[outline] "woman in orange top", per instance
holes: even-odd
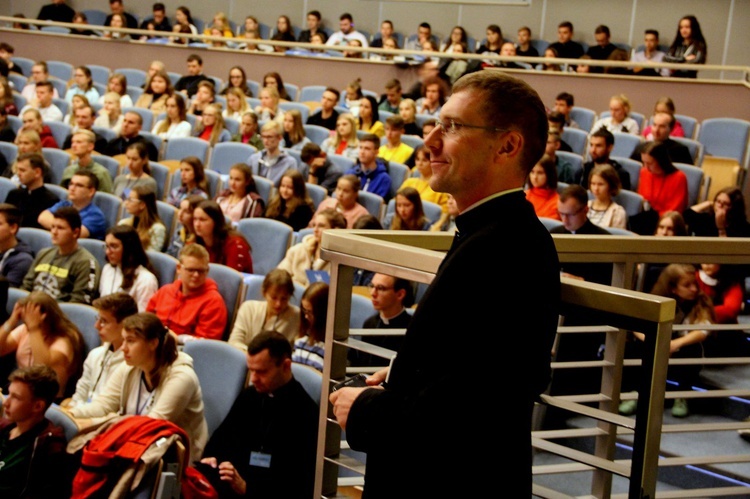
[[[538,217],[550,218],[561,220],[558,210],[559,195],[557,191],[557,174],[555,160],[545,154],[531,170],[528,177],[526,196],[527,200],[532,203]]]
[[[642,195],[652,208],[661,215],[669,211],[684,212],[688,207],[688,184],[686,175],[674,166],[671,160],[666,146],[656,142],[649,142],[644,147],[641,153],[642,165],[638,186],[638,193]]]

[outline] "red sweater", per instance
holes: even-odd
[[[700,271],[696,271],[696,277],[700,289],[715,302],[720,301],[722,304],[714,305],[714,309],[716,317],[716,322],[720,324],[734,324],[738,323],[738,316],[742,308],[743,296],[742,285],[738,282],[732,284],[724,290],[723,295],[717,299],[717,289],[707,284],[701,280]]]
[[[558,207],[559,195],[556,189],[536,187],[530,187],[526,192],[526,198],[533,206],[538,217],[550,218],[558,220],[562,220],[558,212]]]
[[[682,214],[688,207],[688,184],[686,175],[682,171],[677,170],[667,175],[654,175],[647,168],[643,167],[640,171],[640,176],[638,184],[638,193],[642,195],[649,203],[652,209],[657,211],[660,216],[669,211],[677,211]]]
[[[181,280],[162,286],[150,299],[147,306],[147,311],[156,314],[166,326],[177,334],[188,334],[204,338],[222,340],[227,320],[227,308],[214,280],[207,278],[202,289],[187,296],[183,294]]]
[[[49,126],[44,124],[42,130],[40,134],[41,143],[42,147],[58,148],[60,147],[57,143],[53,135]]]
[[[230,235],[225,242],[220,256],[216,253],[207,247],[210,258],[210,262],[222,264],[244,273],[253,273],[253,267],[251,253],[251,247],[244,237],[240,235]]]

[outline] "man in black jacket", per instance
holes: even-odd
[[[674,163],[680,163],[693,165],[694,161],[689,149],[684,145],[670,138],[670,134],[675,124],[675,117],[669,113],[654,113],[651,129],[653,140],[664,144],[667,148],[670,159]],[[642,162],[641,152],[647,142],[642,142],[635,150],[630,158]]]
[[[67,5],[64,0],[54,0],[49,4],[45,5],[41,8],[37,17],[38,20],[43,20],[68,23],[71,23],[75,14],[74,9]]]

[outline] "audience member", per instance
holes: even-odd
[[[282,15],[277,18],[276,27],[270,40],[279,41],[294,42],[296,40],[289,17],[285,15]],[[284,46],[277,45],[273,47],[275,52],[284,52],[289,48]]]
[[[166,14],[166,9],[164,3],[160,2],[155,2],[152,7],[152,16],[143,20],[140,25],[140,29],[164,32],[172,32],[172,26],[170,21]],[[153,38],[161,38],[158,36],[154,36],[150,35],[146,37],[146,39]]]
[[[443,104],[445,103],[449,91],[442,79],[436,77],[425,80],[422,85],[422,96],[416,101],[417,113],[433,116],[438,116]]]
[[[558,34],[558,41],[549,45],[557,52],[558,57],[566,59],[577,59],[584,55],[584,50],[582,45],[572,40],[574,32],[573,24],[568,21],[563,21],[558,26],[557,32]]]
[[[750,237],[750,223],[747,219],[744,195],[739,187],[729,186],[718,191],[712,200],[704,201],[692,206],[683,212],[684,219],[688,226],[690,235],[704,237]]]
[[[276,89],[278,93],[280,100],[289,101],[293,100],[288,93],[282,77],[278,72],[272,71],[265,74],[263,78],[263,87],[271,87]]]
[[[136,302],[131,295],[124,292],[118,292],[95,299],[93,304],[98,313],[94,326],[97,330],[102,343],[89,352],[83,364],[83,371],[76,384],[76,389],[72,396],[61,403],[62,407],[70,409],[78,405],[91,402],[103,389],[117,367],[124,362],[122,328],[123,321],[128,317],[136,314],[139,310]]]
[[[405,131],[404,120],[398,115],[388,116],[385,125],[385,132],[386,142],[378,148],[378,157],[386,161],[392,161],[404,164],[408,162],[415,149],[403,142],[401,138]],[[385,198],[388,194],[380,194]]]
[[[225,216],[229,218],[234,224],[245,218],[255,218],[263,216],[266,208],[264,200],[259,193],[254,179],[250,167],[243,163],[237,163],[230,168],[229,175],[228,188],[222,192],[217,196],[216,200]]]
[[[72,97],[70,105],[69,105],[67,114],[65,114],[62,121],[66,124],[70,125],[75,131],[76,127],[75,116],[76,111],[84,106],[88,106],[90,105],[87,98],[81,94],[77,94]]]
[[[78,328],[63,312],[53,296],[41,290],[34,290],[27,296],[16,302],[10,317],[0,332],[0,351],[3,356],[15,352],[16,367],[25,368],[41,364],[49,367],[56,373],[59,384],[59,389],[55,396],[56,403],[72,394],[77,380],[81,373],[84,353],[84,341]]]
[[[190,462],[199,459],[203,452],[208,436],[200,383],[193,369],[193,359],[188,355],[179,351],[175,338],[156,315],[149,313],[139,313],[123,319],[123,350],[125,361],[116,368],[101,393],[90,402],[76,406],[69,411],[79,426],[84,428],[104,420],[114,413],[129,415],[141,415],[170,421],[184,430],[190,439]],[[149,394],[137,395],[142,389]]]
[[[656,228],[652,235],[660,237],[688,236],[688,228],[681,213],[674,211],[668,211],[659,217]],[[639,264],[639,285],[637,290],[647,292],[653,287],[662,271],[666,268],[667,264],[657,263],[652,263],[646,264]]]
[[[352,229],[357,219],[369,213],[365,207],[358,202],[358,193],[361,188],[361,183],[359,177],[350,173],[339,176],[334,193],[320,203],[310,223],[310,227],[314,227],[316,222],[315,218],[318,214],[327,209],[332,209],[342,214],[346,222],[346,226]]]
[[[156,191],[150,187],[141,185],[131,188],[125,203],[126,212],[130,215],[119,220],[118,225],[126,225],[135,227],[143,249],[161,252],[164,248],[166,241],[167,229],[159,216],[156,199]]]
[[[63,170],[61,183],[62,187],[66,187],[74,175],[83,171],[91,172],[97,179],[97,190],[109,193],[113,193],[113,180],[111,175],[107,169],[93,159],[92,154],[94,150],[96,137],[93,131],[82,129],[73,133],[71,144],[72,161],[70,165]]]
[[[438,204],[442,209],[444,217],[447,213],[447,206],[448,194],[443,192],[439,193],[435,192],[430,186],[429,181],[432,176],[432,169],[430,163],[431,156],[430,149],[423,145],[417,148],[414,153],[415,161],[415,166],[412,170],[412,175],[405,179],[400,188],[409,187],[415,188],[418,192],[422,200]]]
[[[247,163],[251,168],[253,175],[258,175],[266,178],[272,181],[278,189],[282,174],[289,169],[297,169],[297,161],[285,151],[280,148],[283,126],[276,121],[268,121],[263,126],[261,130],[261,138],[263,142],[264,148],[253,154],[248,158]]]
[[[47,65],[45,61],[37,61],[32,65],[31,74],[28,79],[28,82],[21,91],[22,96],[26,98],[29,103],[36,100],[36,84],[48,81],[50,77]],[[61,97],[53,86],[53,98],[59,98]]]
[[[198,82],[196,92],[193,97],[189,99],[189,105],[187,109],[187,114],[192,114],[196,116],[202,117],[204,110],[211,104],[215,102],[216,89],[213,81],[207,80]]]
[[[576,172],[575,179],[575,183],[582,185],[586,189],[588,189],[588,182],[590,173],[596,164],[610,164],[617,172],[623,189],[631,189],[630,173],[622,167],[619,163],[611,159],[610,155],[614,146],[614,137],[612,133],[605,128],[598,128],[589,137],[589,155],[591,160],[584,163],[582,170]]]
[[[102,106],[98,113],[96,118],[93,123],[93,126],[110,129],[118,136],[121,134],[122,123],[124,119],[124,115],[122,111],[121,98],[116,92],[107,92],[102,98]],[[106,151],[106,144],[104,149],[96,149],[103,152]]]
[[[303,118],[301,112],[297,109],[290,109],[284,113],[284,117],[283,126],[284,132],[283,136],[286,149],[292,149],[300,152],[306,144],[311,143],[310,139],[306,135],[304,127]]]
[[[537,70],[548,71],[552,71],[559,72],[563,71],[561,64],[550,62],[545,62],[540,64],[536,68]],[[559,57],[557,51],[554,47],[548,46],[544,52],[543,57],[549,59],[555,59]],[[581,68],[587,68],[590,66],[577,65],[577,71]],[[590,57],[585,55],[580,58],[588,58]]]
[[[652,125],[649,125],[651,138],[646,140],[660,143],[665,147],[670,158],[673,163],[694,164],[693,158],[688,148],[684,145],[674,140],[670,137],[673,127],[676,121],[672,114],[658,112],[653,115]],[[630,158],[641,162],[641,154],[644,148],[648,146],[649,142],[644,142],[637,146]]]
[[[177,7],[175,14],[175,24],[172,29],[173,33],[184,33],[197,35],[198,31],[189,8],[184,5]],[[189,38],[177,38],[173,37],[169,40],[178,43],[183,43],[187,45],[191,39]]]
[[[39,215],[59,201],[59,197],[44,185],[44,176],[48,169],[41,154],[37,153],[21,153],[16,160],[16,170],[21,186],[10,191],[6,197],[5,202],[15,206],[22,212],[22,218],[20,222],[21,227],[43,228],[38,221]]]
[[[320,12],[317,10],[312,10],[307,12],[306,19],[307,29],[301,31],[298,41],[305,43],[311,43],[311,37],[316,34],[321,35],[324,44],[328,36],[324,30],[321,21],[322,17]]]
[[[0,59],[4,60],[7,65],[9,73],[15,73],[24,76],[23,68],[19,66],[12,60],[15,55],[15,48],[7,42],[0,42]],[[20,92],[23,89],[14,89]]]
[[[554,160],[556,167],[558,181],[561,182],[570,184],[575,182],[575,173],[573,165],[568,161],[557,154],[557,150],[562,150],[562,140],[559,132],[554,128],[550,128],[544,153]]]
[[[109,27],[117,29],[128,28],[128,21],[124,14],[117,13],[110,15]],[[126,41],[132,38],[137,38],[138,35],[129,35],[125,32],[112,30],[105,30],[102,36],[103,38]]]
[[[132,225],[119,224],[108,229],[105,239],[105,255],[107,262],[103,267],[99,283],[99,296],[103,297],[114,293],[123,292],[129,294],[136,302],[138,311],[145,311],[149,300],[157,290],[159,286],[152,266],[143,246],[138,233]]]
[[[531,43],[531,29],[526,26],[522,26],[517,32],[516,55],[522,57],[539,57],[539,54],[537,50]]]
[[[310,366],[322,372],[324,367],[325,351],[325,336],[329,288],[328,284],[320,281],[310,284],[305,290],[301,298],[299,331],[293,345],[292,361],[301,364]]]
[[[249,110],[242,115],[240,123],[239,134],[232,136],[232,141],[248,144],[259,150],[263,149],[263,143],[258,131],[258,119],[256,114],[253,111]]]
[[[725,265],[714,263],[702,263],[696,274],[698,288],[711,299],[717,324],[738,324],[738,319],[743,307],[744,299],[743,282],[734,270]],[[734,357],[740,355],[747,355],[748,349],[746,334],[742,331],[715,331],[708,336],[703,345],[705,357]]]
[[[146,310],[157,315],[168,329],[177,334],[180,343],[203,338],[222,340],[227,320],[227,308],[215,281],[207,276],[209,269],[209,254],[205,247],[199,244],[186,244],[179,253],[179,263],[177,269],[177,278],[174,282],[163,285],[150,299]]]
[[[448,83],[451,85],[467,71],[468,65],[468,61],[463,59],[455,59],[450,59],[448,63],[441,67],[441,71],[448,79]],[[470,53],[465,43],[458,43],[451,47],[451,53],[456,54],[461,54]],[[444,81],[441,78],[440,81]]]
[[[126,161],[123,167],[123,172],[114,179],[113,193],[126,202],[132,189],[140,187],[157,192],[157,181],[151,176],[151,172],[148,155],[148,150],[145,142],[133,142],[127,149],[125,156]]]
[[[575,104],[573,95],[567,92],[561,92],[556,95],[554,110],[562,114],[565,118],[564,126],[566,127],[580,129],[580,125],[571,118],[570,114]]]
[[[317,401],[313,401],[292,373],[292,348],[286,338],[276,331],[264,331],[253,339],[248,348],[248,361],[250,384],[238,397],[229,413],[208,442],[201,463],[213,472],[203,471],[221,497],[311,497],[314,493],[318,416],[319,410]],[[273,452],[273,458],[268,460],[269,452]]]
[[[77,131],[86,130],[91,131],[94,135],[94,151],[100,154],[107,148],[107,139],[92,129],[95,123],[95,112],[92,106],[88,104],[83,105],[78,107],[74,111],[75,125],[72,133],[68,135],[62,145],[62,149],[66,150],[71,149],[73,136]]]
[[[268,272],[264,278],[261,286],[262,300],[247,300],[240,306],[232,331],[228,340],[229,344],[245,352],[249,351],[248,346],[257,335],[271,328],[285,337],[291,345],[300,332],[300,309],[290,303],[295,291],[294,282],[291,275],[288,271],[276,268]]]
[[[403,98],[400,103],[397,116],[401,117],[403,121],[403,134],[412,135],[423,137],[423,132],[416,123],[416,115],[417,111],[416,100],[409,98]],[[387,117],[386,119],[386,125],[387,123]]]
[[[609,105],[610,112],[610,116],[601,118],[595,122],[592,128],[595,131],[603,127],[612,132],[631,133],[629,134],[639,135],[639,124],[630,116],[631,106],[629,99],[623,94],[619,94],[611,97]]]
[[[265,217],[280,221],[292,227],[295,231],[299,231],[307,227],[312,218],[315,208],[312,200],[307,192],[304,177],[297,169],[289,169],[282,175],[278,189],[272,196],[265,211]]]
[[[198,204],[193,213],[193,224],[195,235],[193,242],[202,245],[208,250],[210,262],[224,265],[243,273],[252,273],[253,268],[250,245],[241,233],[236,230],[228,223],[220,206],[215,201],[205,200]]]
[[[589,176],[589,189],[593,196],[588,202],[588,218],[595,224],[603,228],[611,227],[627,229],[628,216],[624,208],[613,199],[621,190],[620,179],[615,169],[610,164],[600,164],[593,168]]]
[[[55,148],[59,148],[49,126],[42,121],[42,117],[37,109],[29,109],[21,113],[23,124],[21,131],[17,134],[16,141],[17,145],[20,145],[19,142],[24,131],[33,131],[37,133],[39,137],[41,147]]]
[[[635,51],[631,59],[634,62],[639,62],[658,63],[663,62],[666,55],[667,54],[659,49],[659,34],[658,30],[652,29],[646,29],[644,33],[644,41],[643,50]],[[640,76],[658,76],[667,77],[671,75],[671,70],[667,68],[649,68],[635,65],[632,69],[633,74]]]
[[[386,160],[381,158],[382,154],[378,154],[378,147],[380,140],[375,134],[366,134],[360,140],[358,159],[357,164],[344,173],[356,175],[360,182],[362,191],[370,192],[379,195],[385,200],[390,199],[391,185],[391,179],[388,173]],[[389,126],[386,126],[387,136],[395,136],[397,132],[389,132]],[[388,118],[387,122],[392,119],[397,120],[401,119],[395,115]],[[397,138],[400,142],[400,133]]]
[[[673,117],[675,116],[676,108],[673,100],[667,96],[658,98],[655,104],[653,114],[662,113],[666,113]],[[669,133],[669,137],[685,137],[685,132],[680,122],[675,118],[673,126]],[[648,124],[643,130],[642,135],[648,140],[657,140],[652,135],[652,124]]]
[[[120,134],[118,137],[109,141],[105,149],[104,154],[108,156],[117,156],[121,154],[127,154],[129,147],[136,143],[141,143],[145,145],[149,161],[157,161],[159,152],[154,145],[140,134],[143,122],[140,114],[132,111],[129,111],[124,114]]]
[[[180,94],[175,93],[166,99],[166,116],[162,119],[156,122],[152,130],[153,133],[165,141],[175,138],[190,137],[192,134],[192,125],[187,119],[186,105],[185,100]]]
[[[191,100],[198,90],[198,84],[202,81],[212,81],[210,78],[203,74],[203,61],[200,55],[193,53],[188,56],[187,61],[187,74],[181,77],[175,84],[175,90],[185,95]]]
[[[358,118],[358,125],[357,129],[365,132],[374,134],[381,138],[385,135],[384,125],[380,120],[379,112],[376,99],[370,95],[365,95],[360,100]]]
[[[50,81],[44,81],[36,83],[35,99],[29,101],[29,103],[21,109],[20,114],[23,115],[28,109],[36,109],[40,114],[44,121],[63,121],[64,116],[61,110],[53,103],[54,87]]]
[[[429,219],[425,216],[421,197],[418,191],[412,187],[401,187],[396,194],[394,198],[394,211],[386,215],[383,224],[384,228],[390,230],[410,230],[425,231],[430,229],[431,223]]]
[[[42,6],[37,16],[37,20],[42,20],[66,23],[71,23],[76,11],[66,4],[65,0],[52,0],[51,2]]]
[[[139,96],[134,105],[136,107],[148,109],[157,115],[163,112],[167,111],[167,99],[175,94],[175,89],[172,84],[169,76],[165,70],[162,70],[157,72],[147,80],[144,92]]]
[[[337,164],[331,163],[326,154],[321,150],[320,145],[310,142],[303,146],[300,156],[301,161],[300,170],[308,169],[307,182],[321,186],[327,189],[329,195],[332,195],[336,187],[338,180],[344,172]]]
[[[596,27],[594,33],[596,44],[589,47],[586,53],[594,60],[607,60],[617,47],[611,43],[610,38],[611,36],[609,27],[603,24]],[[594,73],[603,73],[605,68],[601,67],[592,67],[591,72]]]
[[[232,88],[238,88],[245,97],[253,97],[252,91],[248,85],[246,72],[242,66],[237,65],[229,69],[226,86],[221,90],[220,95],[226,96]]]
[[[534,206],[534,210],[538,217],[548,218],[560,220],[560,216],[558,212],[559,195],[557,189],[558,180],[556,166],[554,161],[551,157],[544,155],[529,172],[526,191],[526,199]]]
[[[359,108],[361,99],[364,97],[361,78],[357,78],[348,84],[345,90],[345,96],[344,105],[355,118],[359,118]]]
[[[207,105],[202,113],[202,117],[195,127],[192,135],[208,142],[212,147],[221,142],[228,142],[231,138],[230,132],[226,129],[224,119],[221,112],[222,105],[215,103]]]
[[[499,55],[503,44],[503,38],[500,26],[496,24],[489,24],[486,29],[486,38],[484,42],[476,51],[477,54]],[[495,66],[495,61],[486,59],[481,62],[480,68],[481,67]]]
[[[107,221],[102,211],[93,201],[98,188],[98,179],[94,173],[84,169],[74,173],[67,186],[68,195],[66,200],[62,200],[42,212],[38,218],[38,223],[44,228],[52,231],[56,228],[63,231],[80,229],[77,237],[90,238],[103,240],[107,226]],[[57,211],[72,206],[80,215],[81,222],[78,226],[69,216],[65,217],[70,225],[69,229],[60,229],[57,219]]]
[[[687,178],[685,174],[674,166],[669,156],[669,152],[666,146],[660,143],[648,142],[641,152],[641,159],[642,165],[638,186],[638,193],[642,195],[649,204],[652,210],[656,211],[660,215],[668,211],[684,212],[688,207],[688,193]]]
[[[444,231],[453,234],[457,231],[456,218],[460,214],[455,200],[452,195],[449,194],[447,204],[447,216],[443,216],[431,227],[430,231]]]
[[[10,383],[4,405],[4,417],[0,421],[0,446],[8,456],[4,461],[4,465],[0,471],[0,481],[3,485],[3,497],[43,497],[53,499],[62,499],[70,496],[70,477],[66,474],[68,458],[66,451],[66,439],[62,429],[44,417],[46,412],[53,402],[59,389],[59,385],[55,371],[44,365],[38,365],[14,370],[8,378]],[[42,13],[46,7],[66,6],[63,0],[53,0],[53,3],[42,8]]]
[[[321,106],[320,111],[314,113],[309,116],[306,123],[321,126],[329,129],[330,130],[335,130],[339,113],[334,107],[338,104],[340,96],[340,92],[334,88],[328,87],[323,93],[321,100]]]
[[[392,113],[399,113],[399,105],[402,99],[402,89],[400,81],[394,78],[385,83],[385,92],[381,97],[377,108],[381,111],[386,111]]]
[[[309,283],[307,272],[308,270],[329,272],[330,262],[322,259],[320,255],[322,232],[328,229],[346,229],[347,221],[342,214],[332,208],[320,209],[319,205],[319,210],[314,216],[312,222],[313,234],[308,234],[298,243],[289,248],[283,260],[278,264],[277,268],[285,270],[291,274],[294,281],[306,287]],[[338,180],[342,182],[347,177],[345,176]]]
[[[240,87],[232,87],[224,94],[226,99],[226,109],[221,110],[221,115],[225,120],[230,118],[239,122],[241,121],[243,115],[252,110],[246,96]]]
[[[91,71],[86,65],[76,66],[73,72],[73,84],[69,86],[65,96],[65,100],[70,103],[74,95],[83,95],[87,98],[89,103],[93,103],[98,101],[100,96],[98,90],[95,88]]]
[[[691,14],[680,19],[675,37],[669,49],[668,53],[664,58],[664,62],[676,63],[705,64],[707,57],[707,44],[698,21],[696,17]],[[697,70],[672,70],[672,77],[689,78],[697,78]]]
[[[422,50],[425,42],[431,41],[435,38],[432,32],[431,26],[428,22],[423,22],[418,25],[416,33],[408,37],[408,38],[404,45],[404,49],[409,50],[418,51]]]
[[[179,203],[179,207],[177,215],[177,221],[172,239],[166,251],[167,254],[177,258],[184,245],[190,242],[194,239],[195,235],[193,224],[193,214],[195,209],[199,203],[206,199],[202,196],[198,195],[189,195]]]
[[[0,77],[0,109],[4,114],[2,115],[7,123],[7,115],[19,116],[19,110],[15,103],[13,89],[12,89],[9,81],[5,78]],[[7,126],[4,122],[2,128]],[[5,141],[12,142],[12,138],[11,140],[3,140]]]
[[[327,138],[320,144],[321,150],[328,155],[339,155],[347,157],[356,161],[359,155],[359,140],[357,136],[357,120],[352,113],[342,113],[337,116],[335,134]]]
[[[333,33],[326,41],[326,45],[331,46],[337,46],[346,45],[350,39],[359,40],[363,47],[368,47],[368,41],[365,35],[360,32],[355,30],[352,15],[348,13],[343,13],[339,18],[339,31]]]
[[[127,23],[121,27],[132,29],[138,29],[138,23],[136,17],[124,10],[123,0],[109,0],[109,2],[111,13],[105,18],[104,26],[112,26],[112,21],[114,16],[118,15],[122,16]],[[138,39],[138,35],[131,35],[134,39]]]
[[[274,121],[282,125],[285,111],[279,107],[280,96],[275,87],[267,86],[260,89],[259,96],[261,103],[254,110],[259,120],[269,122]]]
[[[9,287],[20,287],[34,259],[34,253],[29,245],[24,241],[17,238],[18,231],[23,215],[23,211],[14,205],[0,202],[0,274],[7,282]]]

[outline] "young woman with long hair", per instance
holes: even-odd
[[[264,87],[271,87],[276,89],[278,93],[280,99],[287,101],[291,101],[292,100],[287,91],[282,78],[278,72],[273,71],[265,74],[262,81]]]
[[[17,301],[9,318],[0,329],[0,357],[15,352],[16,367],[28,367],[41,364],[46,365],[56,372],[60,386],[60,390],[57,395],[57,400],[61,400],[66,396],[72,395],[77,380],[82,370],[84,343],[78,327],[67,317],[53,298],[41,291],[32,291],[29,295]]]
[[[146,312],[127,317],[123,322],[123,350],[125,361],[115,370],[103,391],[89,403],[76,406],[69,412],[83,428],[113,414],[126,415],[140,415],[170,421],[180,427],[187,433],[190,443],[190,461],[199,459],[207,442],[208,432],[204,414],[204,407],[198,378],[193,369],[193,362],[191,356],[178,351],[177,338],[167,329],[156,315]]]
[[[207,107],[215,102],[216,90],[213,81],[204,80],[198,83],[198,87],[196,93],[190,100],[190,104],[187,110],[187,114],[191,114],[197,116],[202,116],[203,112]]]
[[[103,266],[99,283],[99,293],[100,297],[119,292],[128,293],[136,301],[139,311],[145,311],[150,297],[157,291],[159,284],[149,259],[143,247],[138,233],[132,225],[117,225],[109,228],[105,237],[105,255],[108,262]]]
[[[210,104],[203,109],[202,118],[195,128],[193,135],[198,138],[205,140],[212,146],[220,142],[228,141],[232,138],[229,132],[225,127],[222,112],[222,108],[220,104]]]
[[[187,119],[185,99],[180,94],[176,93],[166,99],[166,115],[164,119],[160,120],[154,125],[153,132],[164,140],[180,137],[191,137],[192,125]]]
[[[195,233],[194,242],[205,247],[209,254],[210,262],[222,264],[244,273],[252,273],[253,271],[250,245],[244,237],[227,223],[223,211],[216,201],[206,200],[198,204],[193,213],[193,225]]]
[[[156,180],[151,176],[151,172],[148,155],[148,149],[145,142],[138,141],[131,144],[127,147],[125,154],[126,162],[123,166],[127,171],[117,176],[114,181],[113,188],[113,193],[118,196],[125,202],[128,198],[130,191],[136,187],[141,186],[156,192],[157,188]]]
[[[431,223],[424,214],[423,204],[419,193],[414,187],[401,187],[394,198],[395,202],[394,212],[387,215],[383,225],[385,229],[394,230],[409,230],[426,231],[430,229]]]
[[[306,144],[312,141],[306,136],[301,112],[296,109],[289,109],[284,114],[284,119],[283,123],[285,148],[301,151],[305,144]]]
[[[238,122],[242,120],[242,116],[251,109],[246,97],[241,88],[237,87],[233,87],[228,89],[224,95],[227,103],[226,108],[220,113],[224,119],[231,118],[237,120]]]
[[[172,205],[179,208],[180,202],[188,196],[193,195],[199,195],[205,199],[209,199],[208,192],[208,185],[205,174],[205,168],[202,161],[197,157],[193,156],[189,156],[182,159],[180,163],[180,167],[181,185],[173,189],[168,196],[167,202]]]
[[[153,113],[158,114],[167,110],[167,99],[176,94],[173,85],[169,76],[165,70],[155,72],[146,83],[144,92],[139,97],[135,103],[135,107],[150,109]]]
[[[660,215],[668,211],[684,212],[688,207],[688,193],[687,178],[685,174],[674,166],[670,158],[668,149],[664,144],[656,142],[647,142],[641,152],[642,165],[638,187],[638,191],[650,205],[652,209],[657,211]]]
[[[93,84],[93,79],[91,71],[87,66],[83,65],[74,68],[73,75],[73,80],[74,82],[68,89],[65,96],[65,100],[71,104],[73,95],[84,95],[88,100],[88,102],[93,103],[98,101],[100,96],[98,91]]]
[[[220,95],[226,96],[232,88],[239,88],[245,97],[253,97],[252,91],[247,82],[247,76],[243,67],[237,65],[230,68],[227,79],[227,85],[221,90]]]
[[[13,96],[13,90],[10,85],[9,81],[5,78],[0,78],[0,107],[4,109],[7,115],[18,116],[19,110],[16,105]]]
[[[127,77],[121,73],[114,73],[108,78],[107,89],[107,93],[114,92],[120,97],[120,105],[122,108],[129,107],[133,107],[133,103],[132,99],[127,92]],[[100,104],[104,104],[104,94],[98,99]]]
[[[669,49],[668,53],[664,58],[664,62],[699,64],[705,64],[707,57],[707,45],[700,25],[696,17],[691,14],[680,19],[674,40]],[[672,76],[686,78],[697,78],[697,70],[672,70]]]
[[[621,183],[617,171],[610,165],[606,163],[595,166],[589,175],[589,191],[595,196],[588,201],[588,218],[595,224],[603,228],[611,227],[627,229],[628,216],[624,208],[614,201],[614,197],[621,191]]]
[[[162,251],[166,241],[166,227],[159,217],[156,200],[156,191],[148,187],[141,185],[133,187],[130,191],[125,204],[126,210],[131,216],[120,220],[117,225],[130,225],[136,229],[144,250]]]
[[[259,121],[264,121],[273,120],[283,125],[283,120],[285,112],[279,106],[280,95],[275,87],[268,86],[260,89],[259,94],[261,104],[254,109]]]
[[[321,149],[327,154],[336,154],[345,156],[356,161],[359,156],[359,140],[357,136],[358,122],[356,118],[350,113],[342,113],[337,117],[335,135],[324,140],[321,145]]]
[[[228,188],[219,194],[216,199],[224,214],[228,217],[235,223],[244,218],[255,218],[263,216],[265,209],[265,202],[259,193],[254,179],[250,167],[243,163],[237,163],[230,168],[229,177]]]
[[[706,237],[750,237],[750,223],[747,219],[744,196],[741,189],[735,186],[728,186],[718,191],[712,200],[705,201],[692,206],[683,212],[684,219],[690,229],[690,235]]]
[[[299,334],[293,345],[292,361],[313,367],[322,372],[324,364],[325,350],[325,330],[329,290],[328,284],[321,282],[314,282],[307,287],[301,298]]]
[[[266,209],[265,217],[277,220],[290,225],[294,231],[299,231],[307,227],[315,210],[314,203],[307,192],[305,180],[299,170],[289,169],[282,176],[279,187],[271,198]]]
[[[193,225],[193,214],[195,209],[199,203],[206,199],[199,195],[189,195],[179,203],[179,207],[177,215],[177,223],[173,233],[172,239],[165,253],[177,258],[184,245],[191,242],[195,236]]]
[[[124,119],[124,115],[122,112],[122,108],[120,96],[115,92],[107,92],[102,98],[103,105],[97,115],[93,125],[111,129],[119,136],[121,132],[122,123]]]
[[[359,121],[358,131],[359,130],[374,134],[381,138],[385,136],[385,129],[384,125],[380,120],[377,100],[372,95],[365,95],[360,100],[358,121]]]
[[[285,15],[281,15],[277,20],[276,28],[272,36],[271,40],[278,41],[283,41],[294,42],[296,39],[289,17]],[[273,51],[282,53],[289,49],[288,47],[280,46],[275,46]]]
[[[453,47],[457,44],[464,44],[464,46],[468,46],[468,36],[465,29],[461,26],[455,26],[451,31],[450,35],[447,37],[441,45],[440,52],[451,53],[453,52]]]
[[[527,180],[526,198],[533,206],[537,217],[552,218],[560,221],[560,216],[558,212],[558,207],[559,195],[557,189],[557,172],[555,162],[550,156],[545,154],[534,166],[529,173]]]

